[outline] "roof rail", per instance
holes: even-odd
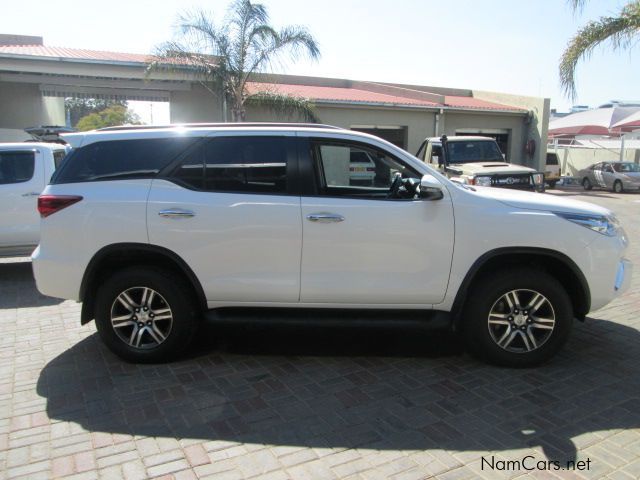
[[[220,127],[282,127],[305,128],[325,128],[341,130],[344,128],[335,126],[323,124],[305,123],[289,123],[267,122],[248,122],[230,123],[188,123],[161,125],[126,125],[105,127],[95,130],[100,132],[107,131],[118,131],[141,130],[157,129],[183,127],[184,128],[197,128]]]

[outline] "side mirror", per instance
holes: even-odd
[[[443,198],[444,196],[442,189],[442,184],[433,176],[428,174],[423,176],[420,182],[420,190],[419,194],[420,198],[430,200],[438,200]]]

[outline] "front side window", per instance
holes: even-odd
[[[54,176],[51,184],[86,182],[104,180],[113,180],[127,178],[152,178],[173,160],[179,156],[197,140],[196,138],[174,138],[117,140],[98,142],[85,146],[73,151]]]
[[[216,192],[286,194],[288,190],[287,181],[287,145],[284,137],[274,137],[258,136],[256,137],[223,137],[211,139],[186,158],[170,177],[188,188]]]
[[[431,163],[440,165],[441,163],[442,165],[442,146],[440,145],[434,145],[432,146],[431,159]]]
[[[394,157],[385,152],[360,144],[317,140],[312,142],[311,146],[319,183],[318,190],[322,195],[337,196],[350,196],[376,198],[388,198],[394,180],[398,175],[403,179],[419,179],[421,175]]]
[[[0,152],[0,184],[10,184],[27,182],[33,177],[35,165],[35,156],[34,152],[28,151],[19,151],[15,152]]]
[[[640,172],[640,165],[633,163],[615,163],[614,162],[613,167],[616,172],[625,173],[636,173]]]

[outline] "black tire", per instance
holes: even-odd
[[[517,268],[509,270],[502,270],[486,276],[474,283],[467,299],[462,321],[462,333],[468,349],[473,355],[487,362],[502,366],[515,367],[530,367],[538,365],[550,359],[566,342],[571,330],[573,319],[573,308],[569,297],[558,280],[545,272],[533,269]],[[524,308],[514,310],[510,308],[504,296],[511,291],[517,291]],[[528,303],[534,303],[534,294],[542,295],[546,302],[534,312],[540,312],[537,317],[525,310]],[[509,315],[502,320],[493,317],[490,324],[489,315],[493,312],[499,312],[502,307],[506,308],[496,316]],[[507,349],[499,345],[498,340],[513,338]],[[549,320],[552,316],[556,319],[552,329],[548,330]],[[528,349],[535,343],[539,343],[536,348]],[[495,323],[507,323],[503,325]]]
[[[124,360],[136,363],[152,363],[168,361],[175,358],[190,345],[198,326],[198,311],[196,298],[191,289],[179,277],[164,269],[147,266],[134,266],[115,273],[98,288],[95,304],[95,320],[99,335],[109,349]],[[126,291],[134,305],[141,308],[125,307],[125,303],[117,299]],[[144,288],[154,292],[149,303],[144,303]],[[112,322],[112,317],[121,318],[131,314],[131,318],[118,320],[121,326],[116,329]],[[130,338],[132,343],[139,343],[139,346],[129,344],[124,338]],[[149,305],[143,313],[143,305]],[[134,339],[134,329],[137,333]]]
[[[554,189],[556,185],[556,181],[550,181],[548,182],[549,188],[550,189]]]
[[[616,193],[622,193],[623,191],[623,185],[621,181],[619,180],[615,180],[613,186],[613,192]]]
[[[592,190],[593,186],[588,178],[585,177],[582,182],[583,188],[586,190]]]

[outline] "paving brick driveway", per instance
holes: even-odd
[[[534,370],[513,370],[484,366],[463,353],[454,338],[417,330],[339,327],[309,328],[255,325],[206,329],[193,356],[169,365],[139,366],[122,363],[102,347],[91,324],[80,328],[78,304],[43,297],[36,292],[29,262],[15,259],[0,262],[0,478],[175,478],[348,479],[505,478],[529,475],[539,478],[640,478],[640,272],[634,279],[631,291],[608,307],[592,313],[586,325],[577,323],[568,346],[552,363]],[[567,191],[553,194],[585,199],[614,209],[624,223],[632,242],[630,257],[640,266],[640,195],[589,194]],[[553,460],[564,466],[569,459],[589,470],[555,471]],[[524,461],[523,468],[552,467],[528,472],[509,460]]]

